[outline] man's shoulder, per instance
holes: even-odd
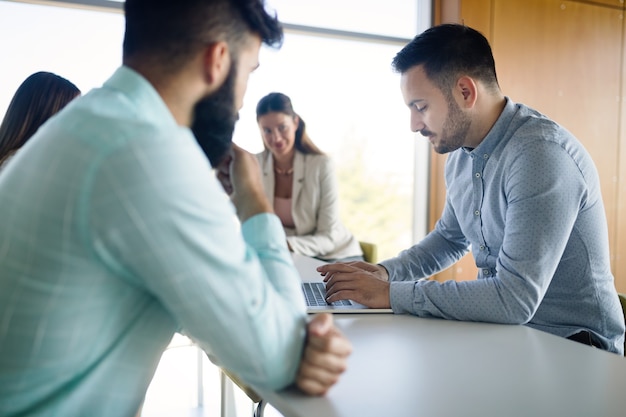
[[[526,136],[540,140],[552,140],[556,138],[568,138],[572,135],[568,132],[557,122],[536,109],[523,104],[516,103],[517,111],[512,122],[512,126],[515,130],[513,136]]]
[[[149,103],[138,103],[131,96],[113,89],[102,87],[91,91],[84,96],[77,99],[75,103],[65,111],[60,112],[57,124],[58,129],[65,132],[65,137],[72,137],[82,144],[107,153],[120,148],[139,146],[149,147],[178,141],[182,138],[187,140],[194,138],[189,129],[178,125],[171,114],[164,107],[163,102]]]
[[[116,138],[120,140],[125,137],[170,137],[185,129],[179,126],[160,95],[148,81],[137,73],[126,67],[120,67],[101,87],[93,89],[83,96],[76,99],[64,114],[65,118],[64,122],[68,127],[72,126],[80,131],[85,130],[89,136]]]

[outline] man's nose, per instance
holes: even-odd
[[[416,132],[418,132],[424,129],[425,125],[420,115],[412,115],[410,125],[411,131]]]

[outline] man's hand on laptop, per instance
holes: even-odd
[[[326,282],[326,293],[327,297],[326,301],[330,303],[342,300],[352,300],[371,308],[390,308],[390,285],[388,281],[388,272],[383,266],[362,262],[354,262],[350,263],[333,263],[320,266],[316,269],[324,276],[324,282]]]
[[[341,374],[346,370],[348,357],[352,351],[352,346],[348,339],[334,326],[333,319],[331,314],[324,313],[313,316],[307,327],[307,341],[296,379],[296,385],[305,393],[311,395],[323,395],[337,382]]]
[[[388,272],[383,266],[378,264],[374,264],[362,261],[353,261],[353,262],[325,264],[317,268],[321,275],[325,276],[333,271],[346,271],[349,269],[338,266],[341,265],[346,265],[352,267],[349,271],[354,271],[355,269],[369,272],[378,278],[384,281],[388,281]]]

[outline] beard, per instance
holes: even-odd
[[[463,112],[459,106],[454,100],[452,96],[448,97],[448,116],[442,128],[441,141],[433,147],[437,153],[442,154],[449,153],[462,147],[467,137],[471,124],[471,118]]]
[[[224,82],[217,91],[198,102],[194,109],[194,119],[191,128],[197,142],[213,167],[217,166],[229,152],[232,146],[232,139],[235,126],[238,119],[238,113],[235,107],[235,81],[237,70],[237,63],[233,60],[229,72]]]

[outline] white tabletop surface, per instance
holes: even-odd
[[[322,397],[308,397],[294,390],[275,392],[258,390],[261,395],[286,417],[492,417],[543,416],[626,417],[626,359],[622,357],[523,326],[449,321],[388,314],[336,315],[334,320],[352,342],[354,350],[349,360],[349,368],[327,395]],[[295,259],[297,266],[307,268],[316,262]]]

